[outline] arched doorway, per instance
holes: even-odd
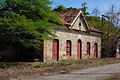
[[[87,55],[90,55],[90,42],[87,42]]]
[[[81,40],[78,40],[77,49],[77,58],[82,59],[82,44]]]

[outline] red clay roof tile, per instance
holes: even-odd
[[[60,18],[63,23],[67,25],[71,25],[74,20],[79,13],[81,9],[77,9],[63,13],[58,14],[60,15]]]
[[[101,33],[103,32],[89,25],[90,31]]]

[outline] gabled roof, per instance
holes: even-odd
[[[62,13],[59,14],[60,18],[60,19],[64,24],[68,26],[72,26],[77,18],[81,15],[82,15],[84,21],[89,31],[100,33],[102,33],[102,31],[98,30],[93,27],[88,25],[84,17],[83,16],[83,12],[82,14],[81,9],[76,9],[74,10]]]

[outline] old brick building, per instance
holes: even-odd
[[[61,22],[62,21],[66,26],[66,28],[62,28],[62,27],[62,26],[60,26],[61,28],[60,29],[53,30],[53,34],[54,32],[56,36],[57,36],[54,41],[44,41],[43,59],[44,62],[49,61],[65,60],[68,59],[85,59],[92,58],[101,57],[101,36],[102,32],[98,30],[93,27],[88,25],[84,17],[83,18],[83,14],[81,10],[79,9],[76,10],[71,11],[67,12],[58,14],[60,15]]]

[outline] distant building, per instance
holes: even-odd
[[[120,38],[117,43],[116,54],[116,58],[120,58]]]

